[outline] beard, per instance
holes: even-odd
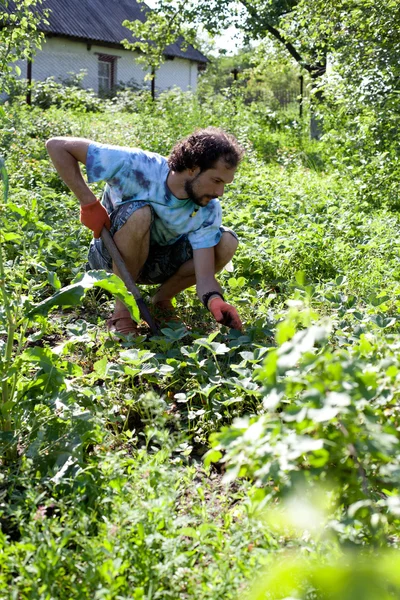
[[[203,207],[214,197],[207,195],[200,195],[195,191],[193,183],[195,182],[198,176],[191,181],[185,181],[184,188],[187,195],[190,200],[198,206]]]

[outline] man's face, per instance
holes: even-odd
[[[214,198],[222,196],[224,192],[224,188],[226,184],[232,183],[237,168],[228,168],[224,159],[219,159],[212,168],[206,170],[201,172],[199,168],[189,170],[188,179],[184,183],[185,191],[190,199],[199,206],[204,207]]]

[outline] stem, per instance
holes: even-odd
[[[22,326],[21,326],[19,334],[18,347],[17,345],[16,355],[19,355],[22,349],[23,343],[25,339],[25,335],[28,323],[27,322]],[[14,374],[11,386],[11,390],[9,396],[10,399],[13,399],[15,394],[19,374],[18,371]]]
[[[7,341],[6,349],[4,359],[2,359],[1,364],[3,373],[2,376],[2,404],[5,404],[8,400],[8,383],[5,375],[8,370],[12,355],[13,340],[15,331],[15,325],[5,284],[5,276],[1,242],[0,243],[0,288],[8,324]]]
[[[1,360],[2,376],[2,408],[10,400],[9,391],[9,384],[6,375],[9,369],[11,363],[13,346],[14,335],[16,328],[16,322],[12,311],[10,302],[6,287],[5,276],[5,272],[3,260],[2,244],[1,231],[0,233],[0,289],[6,314],[8,327],[7,336],[7,341],[5,355]],[[4,204],[7,205],[8,195],[8,175],[2,157],[0,157],[0,178],[3,182],[3,188]],[[1,417],[4,431],[11,431],[11,418],[5,418],[2,410]]]
[[[359,458],[354,444],[350,442],[348,446],[349,453],[355,464],[359,475],[361,480],[361,484],[363,491],[364,495],[368,498],[371,496],[369,488],[368,483],[366,472]],[[349,434],[345,426],[339,421],[339,428],[342,432],[345,437],[349,437]]]
[[[11,42],[9,39],[3,58],[1,66],[1,70],[4,74],[5,70],[5,69],[9,61],[8,62],[8,57],[11,51]]]

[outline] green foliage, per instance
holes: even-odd
[[[400,18],[398,2],[373,2],[369,0],[354,1],[312,2],[301,1],[296,8],[295,14],[296,18],[291,20],[288,28],[293,39],[306,38],[305,43],[313,43],[321,58],[329,50],[331,66],[321,88],[326,100],[326,109],[321,108],[324,115],[325,139],[335,166],[352,177],[360,198],[379,206],[383,201],[397,210],[399,193],[398,183],[399,179],[398,160],[399,148],[397,132],[399,120],[398,92],[400,44],[397,34]]]
[[[52,274],[50,281],[57,291],[54,295],[44,300],[34,307],[26,314],[27,318],[32,318],[38,315],[47,315],[53,307],[74,306],[80,304],[86,292],[96,287],[106,290],[122,301],[129,308],[132,318],[138,323],[140,319],[139,311],[134,298],[128,293],[124,284],[117,276],[101,271],[91,271],[75,279],[72,284],[62,288],[58,278],[56,274]]]
[[[86,90],[81,87],[81,83],[87,73],[81,70],[80,74],[76,75],[66,82],[56,82],[54,77],[49,77],[43,81],[36,81],[33,86],[32,91],[32,101],[33,105],[46,109],[53,106],[67,110],[72,110],[86,112],[98,112],[103,110],[103,104],[97,95],[91,90]]]
[[[33,471],[29,460],[21,468],[19,486],[7,491],[7,501],[18,502],[17,539],[10,544],[4,535],[0,537],[1,585],[10,599],[16,592],[22,598],[45,598],[50,595],[61,599],[80,598],[103,598],[111,600],[117,596],[129,598],[167,598],[234,599],[242,578],[256,561],[248,547],[250,538],[254,546],[271,537],[253,522],[247,519],[245,511],[234,510],[231,503],[241,501],[244,495],[234,490],[230,499],[218,479],[209,480],[201,468],[185,466],[184,448],[149,423],[141,438],[153,446],[153,451],[135,450],[136,435],[126,439],[126,444],[134,453],[102,447],[90,467],[80,468],[74,462],[64,469],[59,469],[46,485]],[[223,533],[229,529],[229,540]]]
[[[307,37],[303,36],[298,41],[287,35],[286,20],[296,14],[297,0],[274,0],[267,2],[260,0],[250,2],[243,0],[236,2],[229,0],[212,0],[206,3],[188,2],[177,2],[173,0],[159,0],[153,10],[146,13],[146,20],[142,22],[138,20],[133,23],[124,22],[140,40],[126,46],[132,49],[140,49],[146,56],[143,61],[148,66],[158,66],[162,61],[162,53],[167,45],[177,40],[181,36],[188,42],[193,42],[196,38],[197,29],[202,28],[212,35],[219,34],[234,25],[245,34],[245,42],[260,40],[270,36],[303,68],[314,78],[325,72],[326,56],[321,63],[313,41],[307,45]]]
[[[360,200],[353,177],[333,167],[329,144],[312,142],[294,113],[268,110],[260,103],[246,104],[239,93],[197,96],[174,89],[151,102],[148,92],[123,92],[111,101],[101,101],[101,112],[68,111],[51,106],[45,110],[6,103],[0,116],[0,141],[10,182],[1,206],[1,280],[0,341],[3,393],[0,492],[0,580],[6,597],[56,598],[238,598],[253,577],[269,570],[252,597],[338,597],[349,579],[358,593],[364,575],[371,598],[379,600],[387,593],[383,576],[396,588],[396,557],[388,551],[397,547],[399,521],[398,360],[399,303],[398,214]],[[199,126],[220,125],[235,134],[247,149],[247,156],[222,201],[225,224],[234,228],[241,241],[231,269],[218,275],[230,302],[237,307],[246,325],[242,333],[217,327],[190,289],[176,298],[181,322],[165,327],[153,338],[141,323],[139,337],[118,344],[107,333],[104,322],[112,308],[109,293],[124,294],[113,276],[83,273],[90,234],[79,225],[76,200],[57,177],[45,153],[44,140],[55,135],[85,136],[103,142],[146,148],[166,155],[175,141]],[[284,511],[289,501],[298,520],[307,512],[300,500],[322,498],[325,511],[321,518],[315,511],[298,531]],[[292,579],[279,562],[281,557],[294,569]],[[376,549],[376,563],[371,565],[367,550]],[[348,556],[349,546],[361,553]],[[323,523],[317,532],[313,522]]]
[[[214,436],[214,451],[224,452],[224,461],[228,467],[225,479],[230,480],[238,476],[251,475],[270,498],[287,494],[295,484],[311,485],[326,482],[336,490],[337,501],[342,513],[333,525],[334,531],[355,543],[384,536],[389,523],[398,522],[399,487],[398,482],[400,446],[397,434],[397,411],[395,407],[397,395],[391,388],[391,380],[399,371],[396,355],[397,344],[387,348],[387,338],[382,346],[376,339],[363,335],[348,348],[334,349],[326,343],[328,331],[322,327],[313,326],[298,332],[289,340],[293,333],[294,316],[278,325],[276,336],[282,345],[269,351],[262,367],[255,372],[254,379],[263,383],[262,400],[265,414],[255,418],[240,420]]]
[[[16,0],[12,4],[7,0],[0,1],[0,89],[7,92],[12,86],[16,74],[18,77],[21,73],[18,66],[13,67],[12,63],[22,59],[31,59],[37,49],[40,49],[44,37],[42,33],[38,31],[38,27],[41,23],[46,24],[46,19],[48,11],[41,9],[42,0]]]
[[[0,313],[0,329],[2,336],[0,351],[0,370],[2,375],[1,390],[0,442],[2,449],[2,454],[5,459],[15,459],[18,440],[27,409],[23,399],[35,398],[39,392],[43,399],[47,394],[49,403],[60,402],[60,409],[56,419],[49,419],[49,412],[45,405],[35,404],[34,409],[37,418],[31,422],[31,431],[35,436],[40,428],[40,434],[32,445],[41,445],[60,435],[58,423],[68,419],[60,419],[60,413],[64,410],[70,418],[70,409],[63,406],[61,399],[71,401],[70,395],[63,396],[65,381],[68,376],[81,376],[83,372],[81,368],[68,361],[60,360],[57,354],[42,348],[26,349],[26,345],[29,340],[27,329],[33,319],[39,316],[46,317],[54,307],[74,306],[80,303],[85,293],[90,289],[97,287],[106,290],[125,303],[134,319],[139,322],[139,311],[134,299],[127,291],[122,281],[114,275],[93,271],[77,278],[77,281],[61,289],[61,284],[57,274],[42,267],[41,272],[47,273],[47,281],[56,291],[52,296],[32,307],[32,292],[37,292],[43,285],[25,285],[30,264],[25,243],[23,239],[23,225],[18,232],[9,233],[2,231],[0,237],[0,293],[3,307]],[[22,242],[23,253],[14,264],[13,274],[3,257],[3,251],[7,251],[7,245]],[[0,175],[3,182],[3,202],[1,206],[1,215],[3,223],[5,212],[12,207],[8,203],[8,175],[2,158],[0,156]],[[79,425],[90,419],[87,411],[79,415]],[[45,427],[40,418],[43,412],[46,426],[50,420],[52,425],[49,430]],[[63,434],[63,448],[68,449],[67,436]],[[77,435],[73,423],[69,422],[70,429]],[[80,439],[72,448],[81,447]],[[69,457],[64,450],[61,455]],[[41,338],[34,335],[34,341]],[[85,427],[79,427],[85,434]],[[48,431],[47,439],[43,434]],[[32,375],[35,371],[35,376],[32,382]],[[28,455],[32,455],[28,447]]]
[[[132,22],[125,20],[122,24],[132,32],[135,41],[131,42],[126,39],[121,42],[127,50],[139,51],[136,61],[142,63],[144,67],[152,71],[147,75],[151,77],[153,72],[165,61],[165,55],[167,54],[169,45],[176,43],[184,50],[188,43],[194,42],[196,35],[196,30],[187,26],[186,14],[184,8],[188,3],[184,1],[174,2],[169,0],[163,4],[161,11],[153,10],[149,10],[144,4],[143,9],[146,16],[145,20],[136,20]]]
[[[217,58],[212,58],[211,63],[200,77],[198,87],[199,96],[207,98],[211,93],[218,93],[229,94],[229,88],[235,87],[235,92],[246,104],[259,103],[273,110],[278,110],[285,99],[285,105],[295,101],[300,92],[299,81],[299,71],[293,63],[279,53],[269,40],[265,40],[253,49],[248,47],[241,50],[233,56],[226,56],[222,55]],[[234,74],[235,69],[237,78],[235,81]]]
[[[371,600],[389,600],[397,598],[400,592],[400,584],[399,575],[400,559],[398,553],[391,552],[382,554],[378,557],[374,554],[347,553],[339,559],[328,564],[321,563],[321,559],[307,559],[300,557],[296,558],[288,556],[272,565],[259,583],[253,587],[249,596],[253,600],[283,600],[293,597],[306,600],[312,597],[324,600],[352,600],[356,599]]]
[[[360,598],[373,600],[397,598],[399,591],[399,551],[390,550],[382,551],[378,554],[373,549],[359,548],[350,548],[340,551],[329,536],[329,504],[333,504],[329,492],[320,487],[312,490],[300,487],[280,505],[266,510],[264,518],[275,533],[279,533],[283,539],[290,537],[300,544],[307,537],[308,552],[299,553],[288,547],[281,556],[275,557],[258,577],[246,596],[248,598],[282,600],[293,597],[307,600],[311,598],[338,600]],[[314,551],[310,552],[311,546]]]

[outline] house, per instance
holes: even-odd
[[[77,73],[82,69],[88,72],[81,84],[86,88],[90,88],[99,93],[106,93],[119,83],[143,85],[146,72],[135,60],[137,53],[124,49],[121,43],[122,39],[134,40],[130,31],[121,25],[124,20],[145,20],[145,13],[142,8],[150,10],[147,6],[134,0],[45,0],[36,10],[40,12],[49,8],[51,12],[47,18],[48,24],[43,24],[39,27],[45,35],[45,42],[30,64],[19,63],[23,77],[35,80],[44,80],[49,76],[67,80],[71,73]],[[159,92],[178,85],[184,91],[196,89],[198,72],[203,69],[208,61],[206,57],[192,46],[188,44],[183,51],[180,43],[177,42],[165,48],[165,62],[155,74],[154,86]]]

